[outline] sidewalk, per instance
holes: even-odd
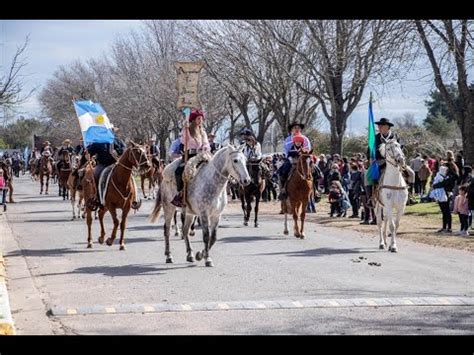
[[[15,330],[10,307],[8,292],[6,282],[6,267],[5,262],[3,257],[4,243],[4,239],[7,233],[11,234],[11,231],[7,223],[5,213],[0,212],[0,276],[0,335],[15,335]]]

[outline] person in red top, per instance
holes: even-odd
[[[4,173],[3,169],[0,169],[0,204],[2,204],[5,202],[6,194],[6,182],[4,177]]]

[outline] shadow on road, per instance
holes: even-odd
[[[135,231],[154,230],[163,230],[163,225],[147,225],[143,226],[135,226],[127,227],[126,231]]]
[[[44,213],[62,213],[66,211],[64,210],[41,210],[37,211],[34,211],[26,212],[27,214]]]
[[[257,236],[245,236],[243,237],[227,237],[219,239],[218,238],[218,242],[231,243],[252,242],[258,241],[275,240],[281,240],[281,238],[276,238]]]
[[[49,273],[38,275],[41,276],[52,276],[70,274],[102,274],[109,277],[126,276],[149,275],[156,275],[163,274],[167,271],[177,269],[184,269],[196,267],[198,266],[195,264],[186,265],[163,267],[157,267],[150,265],[151,266],[136,264],[129,264],[131,265],[115,266],[104,266],[82,267],[76,269],[70,272],[58,273]]]
[[[33,257],[62,256],[66,254],[89,253],[92,252],[102,252],[106,250],[87,250],[84,246],[84,250],[64,248],[52,249],[24,249],[12,252],[5,255],[7,257],[24,256],[26,257],[31,256]],[[85,241],[83,244],[86,245]]]
[[[346,254],[376,253],[379,250],[371,250],[356,248],[339,249],[327,248],[318,248],[316,249],[312,249],[297,251],[282,252],[266,253],[255,254],[258,255],[263,255],[267,256],[278,255],[286,255],[292,257],[311,257],[331,255]]]

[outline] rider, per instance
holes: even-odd
[[[253,132],[249,129],[245,129],[242,133],[243,133],[244,143],[245,141],[245,146],[243,152],[243,153],[247,159],[248,160],[260,160],[262,157],[261,146],[259,142],[257,142],[256,138]]]
[[[383,144],[382,139],[387,140],[391,140],[395,139],[400,144],[400,140],[397,134],[390,129],[395,125],[386,118],[381,118],[379,121],[375,122],[377,126],[379,133],[376,134],[375,139],[375,143],[376,163],[379,167],[380,172],[379,176],[381,176],[386,167],[386,160],[381,154],[379,150],[381,144]],[[409,181],[411,184],[414,183],[414,172],[410,167],[406,166],[404,167],[407,172],[409,176]],[[378,186],[379,181],[375,180],[373,187],[374,192]],[[369,187],[368,193],[371,198],[372,192]],[[370,152],[368,148],[367,155],[370,158]],[[373,201],[371,205],[374,205]]]
[[[71,144],[71,140],[69,139],[67,139],[63,141],[63,145],[59,148],[58,155],[58,156],[60,159],[56,164],[57,171],[59,171],[64,162],[64,158],[63,153],[67,151],[69,154],[73,154],[74,150],[74,149]]]
[[[305,125],[297,122],[293,122],[288,126],[288,130],[291,134],[284,140],[284,148],[286,157],[283,164],[280,168],[279,171],[281,187],[281,191],[279,196],[279,200],[283,200],[287,198],[286,189],[286,183],[292,166],[292,162],[289,158],[292,156],[293,158],[299,156],[299,151],[297,155],[295,152],[295,145],[294,138],[297,137],[296,142],[301,142],[302,140],[301,148],[308,151],[311,150],[311,144],[309,140],[306,136],[302,135],[301,132],[304,129]],[[290,151],[294,151],[290,154]]]
[[[40,151],[41,156],[45,156],[53,162],[54,161],[52,157],[53,151],[53,149],[50,144],[52,144],[48,141],[45,141]],[[38,159],[36,166],[37,172],[39,172],[40,165],[41,161],[41,157],[40,159]]]
[[[155,144],[156,140],[153,136],[149,141],[149,146],[147,154],[151,156],[152,158],[152,163],[157,166],[159,166],[159,154],[160,152],[158,146]]]
[[[221,144],[214,142],[215,134],[211,133],[209,133],[208,136],[208,138],[210,146],[210,152],[213,154],[218,150],[221,148]]]
[[[171,155],[170,156],[170,160],[173,161],[179,158],[181,158],[181,138],[182,134],[180,131],[178,138],[177,138],[171,143],[170,150]]]
[[[189,159],[195,156],[200,152],[210,152],[210,147],[206,132],[202,125],[202,121],[204,118],[204,111],[193,109],[189,116],[189,128],[184,126],[181,137],[181,149],[183,156],[182,160],[175,172],[175,175],[178,193],[171,203],[178,207],[183,207],[183,193],[184,183],[182,177],[185,165],[184,160],[184,147],[187,146],[188,152],[188,159]],[[187,145],[186,143],[187,138]]]

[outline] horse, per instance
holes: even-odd
[[[304,225],[306,210],[309,200],[313,191],[313,183],[312,168],[313,164],[312,151],[303,151],[299,157],[286,185],[287,196],[288,196],[282,205],[283,212],[285,216],[284,225],[284,234],[289,235],[288,227],[287,214],[292,212],[294,223],[294,236],[301,239],[305,239],[304,230]],[[298,217],[301,221],[301,228],[298,224]]]
[[[266,182],[263,176],[263,170],[262,163],[261,159],[258,160],[254,160],[248,161],[246,166],[248,171],[251,178],[251,183],[245,187],[241,187],[240,196],[241,201],[242,209],[244,213],[244,225],[247,226],[252,208],[251,204],[255,196],[255,214],[254,227],[258,227],[258,216],[259,204],[262,194],[265,189]]]
[[[130,208],[138,209],[140,205],[133,205],[137,192],[133,181],[132,172],[134,168],[138,169],[140,174],[151,168],[151,164],[143,147],[131,141],[130,145],[114,165],[110,173],[109,178],[110,183],[107,185],[107,189],[103,206],[99,206],[98,215],[101,228],[101,233],[98,242],[103,245],[105,236],[104,217],[106,212],[109,211],[112,217],[114,225],[111,235],[106,241],[107,246],[112,246],[117,234],[117,230],[120,224],[120,250],[125,250],[125,241],[124,234],[126,226],[127,218]],[[96,209],[95,204],[98,189],[95,184],[93,169],[89,163],[86,167],[86,171],[83,182],[86,216],[88,231],[87,248],[93,248],[91,232],[92,217],[91,212]],[[122,209],[122,214],[121,222],[117,217],[117,209]]]
[[[195,216],[199,216],[202,226],[204,249],[196,253],[196,260],[205,259],[205,266],[210,267],[214,266],[209,253],[217,238],[217,230],[221,214],[227,203],[226,185],[231,174],[242,184],[246,186],[251,182],[246,166],[246,159],[242,152],[244,147],[236,148],[230,144],[215,153],[208,163],[203,165],[192,180],[187,185],[187,195],[185,199],[186,205],[182,210],[185,216],[183,231],[186,247],[188,262],[194,262],[193,252],[190,244],[188,235],[191,224]],[[164,211],[164,227],[166,263],[173,263],[169,242],[171,222],[177,207],[170,204],[177,192],[175,177],[175,171],[181,160],[175,160],[166,167],[163,172],[163,181],[160,187],[153,211],[150,216],[150,221],[155,222],[158,217],[162,206]]]
[[[401,171],[406,165],[405,157],[399,143],[395,139],[389,140],[385,140],[382,136],[382,143],[379,148],[380,153],[384,158],[386,162],[386,168],[380,179],[378,190],[378,197],[376,198],[375,209],[379,238],[379,249],[385,249],[387,234],[387,223],[390,227],[391,237],[391,242],[388,251],[397,252],[396,235],[401,217],[404,213],[408,197],[408,186],[403,176]],[[394,216],[394,209],[397,211]]]
[[[141,183],[141,188],[144,199],[151,198],[155,198],[156,185],[158,185],[161,183],[163,167],[160,161],[156,159],[150,159],[152,162],[152,168],[145,173],[140,175]],[[150,194],[147,198],[144,187],[144,183],[147,178],[149,182],[148,189]]]
[[[53,169],[53,164],[50,157],[47,155],[43,155],[41,159],[40,160],[39,177],[41,185],[40,194],[44,193],[43,192],[44,180],[43,178],[46,176],[46,187],[45,194],[48,194],[49,182]]]
[[[62,153],[63,160],[62,160],[57,164],[58,170],[58,178],[59,196],[63,196],[63,200],[69,199],[69,188],[67,182],[72,170],[71,153],[65,149]]]
[[[9,172],[8,166],[5,160],[0,160],[0,170],[1,168],[4,172],[4,178],[7,184],[8,184],[9,196],[9,203],[14,203],[12,195],[13,195],[13,178],[10,171]]]

